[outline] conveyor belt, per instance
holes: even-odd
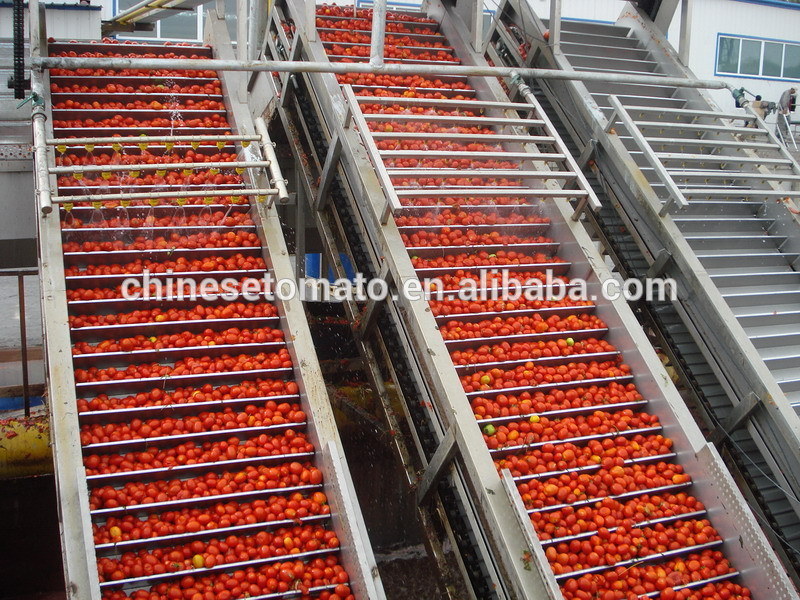
[[[366,246],[380,262],[368,271],[385,273],[394,283],[430,274],[439,276],[444,297],[415,300],[398,296],[378,309],[395,320],[392,335],[406,338],[396,349],[420,366],[433,406],[415,408],[436,418],[440,430],[453,434],[456,448],[447,453],[448,436],[442,436],[432,458],[452,453],[458,476],[472,493],[474,539],[485,539],[500,585],[487,595],[472,583],[476,597],[548,597],[583,598],[614,593],[668,597],[719,592],[737,597],[763,593],[794,598],[794,592],[715,453],[704,441],[625,303],[603,299],[532,302],[461,301],[454,292],[465,279],[495,278],[504,267],[538,281],[547,269],[574,276],[588,274],[591,283],[609,276],[579,223],[572,222],[569,200],[592,197],[559,136],[536,101],[523,90],[514,104],[495,81],[415,77],[308,75],[313,115],[304,114],[307,122],[324,121],[326,138],[341,143],[341,171],[357,201],[349,204],[357,222],[347,232],[351,245]],[[317,36],[302,29],[306,7],[294,2],[285,5],[284,52],[311,60],[342,57],[341,49],[331,57],[331,44],[346,47],[355,29],[358,45],[368,41],[371,12],[327,6],[317,16]],[[414,34],[417,47],[405,60],[422,60],[431,42],[455,50],[446,54],[467,64],[483,60],[469,52],[450,9],[436,5],[439,24],[412,13],[390,15],[389,35]],[[630,542],[629,526],[647,543]],[[402,205],[387,215],[384,209],[395,199]],[[497,134],[521,137],[500,144]],[[599,518],[610,532],[596,530]],[[745,529],[748,544],[737,541]],[[540,145],[527,144],[535,134]]]
[[[787,561],[797,565],[797,536],[800,523],[792,505],[791,481],[784,478],[791,468],[781,467],[781,458],[773,457],[774,445],[764,442],[758,429],[750,427],[722,436],[764,514],[761,520],[776,544],[783,547]],[[580,70],[587,67],[590,55],[608,57],[603,69],[613,72],[620,66],[615,61],[635,61],[639,69],[667,71],[682,68],[670,63],[674,54],[652,51],[662,43],[642,15],[629,16],[627,21],[635,27],[564,22],[563,53]],[[729,367],[713,358],[713,369],[707,358],[709,336],[701,334],[705,355],[692,337],[699,335],[690,317],[687,323],[669,303],[652,303],[650,314],[687,375],[708,418],[707,424],[713,429],[728,419],[731,409],[730,394],[742,393],[741,388],[726,392],[721,381],[730,389]],[[753,177],[751,169],[758,164],[766,180],[770,178],[766,168],[791,167],[791,160],[782,152],[774,153],[774,144],[755,144],[754,154],[747,156],[747,151],[728,157],[725,149],[753,145],[740,139],[710,141],[681,139],[665,154],[666,146],[656,148],[663,163],[671,174],[690,165],[720,168],[739,167],[745,177]],[[645,88],[628,90],[615,87],[613,91],[624,105],[641,107],[630,109],[641,116],[659,110],[658,123],[678,125],[698,119],[725,118],[721,112],[713,110],[697,92]],[[607,202],[599,215],[599,223],[617,258],[632,275],[645,277],[653,259],[645,260],[641,252],[655,253],[645,234],[631,236],[631,218],[641,222],[630,209],[631,204]],[[709,235],[720,235],[727,231],[732,239],[737,238],[736,229],[747,226],[746,215],[758,209],[758,215],[776,210],[738,200],[725,201],[708,199],[691,201],[689,216],[674,216],[679,228]],[[523,3],[514,8],[510,3],[504,6],[493,33],[494,45],[508,65],[524,62],[518,43],[523,31],[533,38],[538,28],[532,13]],[[765,272],[765,276],[751,278],[752,284],[761,286],[780,285],[781,279],[769,276],[771,256],[747,256],[743,250],[736,255],[700,258],[714,278],[727,277],[745,267]],[[583,127],[581,115],[566,102],[559,102],[558,109],[550,112],[557,116],[560,111],[571,122],[570,131],[580,144],[585,144],[591,133]],[[591,95],[605,115],[609,115],[608,86],[591,84]],[[763,218],[758,221],[765,230],[780,227],[775,218]],[[719,220],[719,210],[745,215],[726,221]],[[624,201],[628,196],[623,184],[612,185]],[[653,44],[637,40],[634,30],[641,36],[653,35]],[[630,155],[642,165],[642,152],[633,149]],[[598,44],[589,52],[586,45],[595,37]],[[641,171],[651,177],[652,167],[646,164]],[[615,170],[604,170],[605,178],[614,178]],[[698,211],[712,211],[711,216],[697,217]],[[715,373],[721,370],[724,374],[720,380]]]
[[[739,429],[723,440],[722,447],[726,447],[735,461],[735,468],[740,471],[747,485],[742,491],[756,499],[763,516],[759,519],[767,534],[784,552],[783,557],[797,570],[799,555],[795,549],[800,547],[800,521],[792,508],[790,498],[775,482],[778,478],[767,460],[746,429]],[[707,427],[710,435],[729,413],[730,401],[716,374],[673,305],[667,302],[651,302],[646,305],[647,315],[643,317],[643,326],[655,325],[666,350],[681,375],[682,380],[706,414],[700,425]],[[650,266],[608,197],[596,175],[590,169],[586,176],[598,195],[603,197],[603,207],[596,215],[595,225],[602,233],[603,238],[624,276],[644,279]],[[543,91],[540,96],[543,107],[556,124],[561,122]],[[566,143],[573,153],[580,154],[577,146],[571,140]],[[558,131],[567,139],[568,131],[562,124]]]
[[[275,209],[265,195],[252,192],[266,180],[283,180],[261,145],[271,142],[253,134],[253,125],[228,101],[214,72],[51,72],[49,78],[54,162],[50,167],[62,204],[41,222],[49,390],[69,596],[80,600],[137,598],[248,599],[308,598],[340,599],[384,597],[361,518],[299,300],[276,300],[263,278],[268,273],[277,280],[292,274]],[[209,46],[122,44],[105,41],[93,44],[51,43],[51,54],[212,57]],[[190,197],[126,200],[125,193],[154,191],[191,193]],[[98,194],[119,196],[105,201],[69,202],[67,197]],[[150,135],[148,141],[114,141],[114,136]],[[108,141],[75,142],[76,138],[112,137]],[[147,283],[147,278],[163,278],[163,287]]]

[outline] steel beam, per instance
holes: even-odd
[[[373,5],[370,58],[369,64],[378,67],[383,66],[384,62],[384,47],[386,26],[387,8],[387,0],[374,0]]]
[[[35,57],[30,60],[33,69],[78,69],[213,70],[221,72],[230,71],[262,71],[345,74],[350,73],[369,73],[393,75],[410,75],[511,77],[515,74],[525,77],[556,80],[643,84],[708,89],[730,89],[731,85],[723,81],[595,72],[585,72],[513,67],[501,67],[484,65],[439,65],[386,63],[379,67],[368,63],[336,63],[320,61],[250,61],[210,59],[181,59],[82,57]]]

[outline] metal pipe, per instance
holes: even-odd
[[[112,19],[111,23],[117,22],[123,24],[131,22],[132,18],[136,17],[150,9],[164,8],[171,0],[143,0],[142,2],[138,3],[126,10],[121,12]]]
[[[30,400],[27,343],[25,293],[24,276],[20,273],[17,274],[18,284],[18,299],[20,326],[21,346],[21,360],[23,387],[24,409],[25,417],[30,417]]]
[[[53,200],[58,203],[88,202],[114,200],[131,200],[140,199],[210,197],[237,196],[265,196],[278,194],[278,190],[273,188],[255,189],[232,188],[221,190],[207,190],[164,192],[141,192],[114,194],[79,195],[59,196]]]
[[[549,28],[549,37],[548,41],[551,48],[559,49],[561,35],[561,21],[562,7],[561,0],[551,0],[550,5],[550,19],[548,24]]]
[[[237,0],[236,7],[237,28],[236,37],[236,57],[241,61],[250,60],[248,47],[249,43],[248,37],[249,31],[247,15],[248,9],[248,0]],[[247,102],[247,77],[239,77],[238,93],[240,102]]]
[[[402,64],[390,63],[377,67],[368,63],[342,63],[299,61],[248,61],[224,60],[131,58],[115,57],[41,57],[32,59],[32,67],[38,69],[132,69],[155,70],[159,69],[182,70],[247,71],[263,71],[346,74],[351,73],[368,73],[392,75],[409,75],[413,74],[443,76],[449,75],[464,76],[510,77],[516,74],[526,78],[557,80],[645,84],[689,88],[714,89],[732,89],[731,85],[723,81],[611,73],[566,71],[555,69],[546,69],[473,65],[431,65],[407,63]]]
[[[387,11],[386,0],[374,0],[373,4],[372,23],[370,60],[369,64],[375,67],[380,67],[384,65],[384,48],[385,34]]]
[[[269,135],[266,123],[262,117],[258,117],[255,121],[255,126],[257,131],[261,137],[261,142],[265,157],[269,162],[270,179],[269,183],[277,189],[278,200],[280,204],[289,202],[289,196],[285,181],[279,167],[277,157],[273,143]]]
[[[56,146],[63,145],[68,146],[72,146],[92,144],[118,144],[126,143],[137,144],[157,143],[155,144],[186,142],[184,143],[199,142],[224,141],[228,142],[243,141],[259,141],[260,137],[251,135],[195,135],[193,136],[141,136],[119,137],[95,137],[73,138],[51,138],[46,141],[47,145]]]
[[[36,105],[32,112],[32,120],[34,155],[35,159],[34,163],[36,175],[36,191],[39,201],[39,207],[43,216],[52,212],[52,195],[50,187],[45,125],[46,117],[44,106]]]
[[[247,31],[248,47],[246,59],[250,60],[254,60],[258,58],[257,53],[261,46],[256,38],[259,27],[259,18],[260,12],[258,8],[261,4],[256,0],[249,0],[248,5],[248,14],[247,18],[248,24],[248,33]]]
[[[41,19],[40,10],[40,5],[38,0],[29,0],[29,42],[30,46],[29,50],[31,57],[37,57],[42,55],[42,34],[41,29],[43,24]]]
[[[692,17],[693,0],[681,0],[680,38],[679,45],[679,59],[683,64],[688,66],[689,64],[691,37]]]

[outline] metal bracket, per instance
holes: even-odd
[[[391,200],[387,198],[382,211],[380,221],[381,225],[387,225],[389,218],[393,213],[393,209],[392,205]]]
[[[342,127],[345,129],[350,129],[353,121],[353,107],[351,103],[347,101],[345,114],[343,115],[342,122]]]
[[[595,155],[597,151],[597,141],[594,139],[590,139],[586,146],[576,160],[577,165],[583,170],[586,169],[589,162]]]
[[[292,95],[290,91],[293,88],[289,85],[295,73],[289,72],[284,72],[281,77],[281,87],[280,108],[285,109],[286,107],[286,103],[291,96]],[[298,35],[293,43],[289,53],[289,61],[297,61],[300,51],[300,41]]]
[[[358,334],[362,340],[366,338],[374,325],[378,314],[386,303],[388,296],[381,300],[373,299],[368,300],[366,308],[358,325]],[[385,262],[378,276],[386,282],[387,286],[391,284],[391,275],[387,266]]]
[[[619,116],[617,110],[613,109],[607,120],[606,124],[604,128],[604,133],[609,134],[618,120]],[[616,130],[614,133],[616,134]]]
[[[662,247],[655,260],[646,273],[646,278],[652,278],[660,276],[664,271],[668,262],[672,259],[672,254]]]
[[[317,211],[321,211],[325,209],[327,205],[329,197],[329,191],[336,171],[338,167],[343,145],[338,131],[331,140],[320,178],[319,186],[313,200],[313,208]]]
[[[423,504],[428,498],[435,485],[439,481],[455,455],[457,447],[456,438],[456,431],[457,425],[453,424],[448,430],[444,438],[439,445],[433,455],[418,485],[416,495],[416,500],[418,505]]]
[[[145,23],[141,22],[131,23],[120,23],[113,21],[105,21],[101,23],[101,35],[104,36],[111,35],[117,33],[130,33],[143,31],[146,32],[150,32],[155,31],[155,23]]]
[[[733,408],[727,419],[718,426],[712,433],[709,440],[716,445],[720,443],[729,434],[738,429],[748,419],[751,414],[761,403],[761,398],[757,396],[753,391],[746,398]]]
[[[586,146],[579,156],[576,160],[576,164],[581,171],[585,171],[587,164],[594,156],[597,150],[597,145],[596,140],[590,139]],[[579,200],[571,217],[571,220],[577,222],[585,210],[589,202],[589,197],[585,196]],[[578,187],[578,177],[570,183],[571,186]]]

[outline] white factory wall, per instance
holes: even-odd
[[[717,56],[718,36],[726,34],[758,40],[800,43],[800,4],[788,5],[782,3],[756,0],[695,0],[692,15],[691,45],[689,66],[699,78],[720,78],[738,87],[743,87],[755,94],[760,94],[764,100],[777,102],[782,92],[792,86],[800,87],[800,80],[779,77],[745,76],[720,74],[717,70]],[[728,91],[716,90],[711,94],[723,110],[734,109],[734,102]],[[680,22],[677,14],[673,25]],[[677,34],[670,40],[676,44]],[[774,115],[767,121],[774,121]]]
[[[626,3],[615,0],[562,0],[562,18],[609,22],[616,21]],[[529,0],[530,4],[540,18],[549,18],[550,0]],[[491,0],[487,4],[492,5]]]
[[[69,2],[57,1],[47,2],[46,21],[48,36],[63,39],[91,39],[99,37],[100,29],[102,10],[97,10],[97,6],[82,6],[73,0]],[[0,2],[0,38],[10,39],[13,35],[12,7],[10,3]],[[26,10],[25,15],[25,35],[28,36],[28,14]]]
[[[770,0],[692,0],[691,37],[688,65],[697,77],[704,79],[722,79],[737,87],[743,87],[754,94],[760,94],[764,100],[777,102],[782,92],[792,86],[800,88],[800,78],[768,77],[748,75],[733,75],[720,72],[717,68],[717,49],[719,36],[726,35],[764,41],[800,43],[800,5]],[[562,13],[564,18],[610,22],[614,22],[627,4],[616,0],[562,0]],[[730,111],[735,109],[735,102],[727,90],[711,90],[711,95],[723,110]],[[678,7],[667,35],[668,41],[677,48],[679,44],[681,11]],[[549,14],[550,0],[529,0],[539,16],[546,18]],[[792,117],[796,121],[800,116],[796,112]],[[774,114],[766,120],[774,123]]]

